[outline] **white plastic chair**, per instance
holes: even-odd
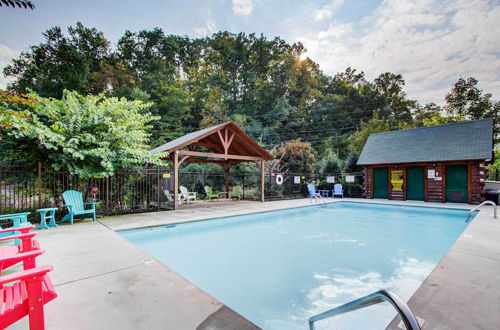
[[[164,194],[167,199],[168,202],[172,204],[174,204],[174,201],[173,194],[170,193],[169,190],[163,190]],[[181,196],[178,196],[177,206],[182,204]]]
[[[197,196],[196,192],[188,192],[188,189],[184,186],[180,186],[179,189],[181,193],[182,199],[182,200],[187,202],[188,205],[190,201],[196,201],[197,197],[196,194]]]

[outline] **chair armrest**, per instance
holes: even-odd
[[[53,266],[47,265],[31,269],[18,272],[3,276],[0,276],[0,285],[3,284],[19,280],[28,279],[30,278],[33,279],[36,277],[45,275],[47,273],[53,270]]]
[[[25,239],[34,237],[38,233],[26,233],[24,234],[12,235],[4,237],[0,237],[0,242],[5,241],[16,239]]]
[[[26,217],[32,213],[30,212],[21,212],[23,213],[6,214],[0,215],[0,219],[10,219],[15,218]]]
[[[86,205],[91,205],[91,208],[90,209],[94,210],[96,206],[98,203],[92,202],[87,202],[82,204],[85,206]]]
[[[18,253],[14,255],[0,258],[0,265],[1,265],[6,262],[19,262],[29,258],[34,258],[46,252],[44,251],[46,250],[39,249],[38,250],[28,251],[29,252]]]
[[[21,234],[27,233],[32,229],[36,227],[32,225],[33,226],[17,227],[14,228],[14,227],[3,229],[0,230],[0,233],[19,232],[23,233]]]
[[[69,212],[72,212],[73,205],[69,204],[64,204],[63,207],[67,207]]]

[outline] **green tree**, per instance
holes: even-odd
[[[30,97],[24,94],[19,95],[11,92],[5,91],[0,89],[0,128],[4,129],[10,129],[15,121],[18,117],[25,118],[29,118],[25,113],[25,106],[28,106],[37,102],[37,100]],[[0,138],[1,141],[1,135]]]
[[[379,118],[378,112],[367,122],[361,122],[360,127],[353,135],[349,137],[349,149],[359,155],[361,152],[370,134],[385,132],[390,131],[390,125],[386,120]]]
[[[323,175],[333,173],[339,173],[344,171],[344,162],[334,151],[330,149],[325,152],[318,162],[318,172]]]
[[[445,121],[445,113],[443,108],[438,105],[434,103],[429,103],[424,106],[418,106],[415,110],[413,115],[414,117],[414,124],[416,127],[427,126],[433,126],[428,123],[435,121]]]
[[[292,140],[287,142],[273,150],[273,156],[276,158],[281,160],[280,164],[282,170],[291,173],[309,173],[313,172],[316,166],[316,161],[311,144],[306,142],[302,142],[299,140]]]
[[[61,28],[55,26],[43,33],[45,41],[37,46],[31,46],[29,51],[22,52],[19,58],[13,60],[11,64],[5,67],[3,71],[5,76],[17,78],[8,88],[21,93],[26,93],[28,89],[33,90],[43,97],[61,97],[64,89],[73,90],[86,94],[103,92],[108,85],[96,81],[100,76],[94,74],[102,69],[103,62],[107,61],[110,54],[110,44],[103,34],[95,29],[86,28],[81,23],[77,23],[75,27],[68,27],[68,36],[63,35]],[[94,83],[96,89],[91,88]]]
[[[102,94],[95,96],[83,96],[74,91],[64,91],[62,99],[44,98],[34,93],[28,95],[39,101],[30,105],[24,114],[28,117],[15,117],[2,143],[2,148],[9,151],[6,159],[25,160],[31,162],[41,162],[49,164],[56,170],[65,169],[83,178],[102,177],[112,176],[116,168],[135,168],[151,164],[161,165],[160,155],[150,153],[147,143],[150,135],[148,123],[156,119],[146,110],[152,105],[141,101],[128,101],[123,98],[107,98]]]
[[[412,124],[412,112],[417,106],[417,102],[413,100],[408,99],[406,94],[403,90],[405,82],[401,74],[395,74],[388,72],[386,72],[379,75],[373,82],[375,89],[383,95],[387,97],[389,107],[392,111],[395,121],[405,124]]]
[[[493,101],[491,93],[483,93],[483,91],[477,87],[478,80],[470,76],[467,80],[460,78],[452,88],[450,93],[446,95],[446,104],[445,108],[449,116],[462,119],[463,120],[474,120],[486,118],[493,118],[495,125],[495,139],[498,143],[500,131],[498,127],[500,123],[500,101]]]

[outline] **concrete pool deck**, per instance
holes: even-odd
[[[37,238],[46,253],[37,260],[38,265],[48,264],[55,265],[51,275],[59,297],[45,306],[47,329],[256,329],[257,327],[165,266],[161,264],[114,231],[202,220],[311,205],[308,199],[247,203],[199,208],[108,217],[100,219],[96,222],[85,221],[48,230],[38,231]],[[497,311],[500,298],[500,219],[492,219],[492,207],[484,207],[408,302],[416,316],[425,320],[424,329],[491,329],[500,327],[500,315]],[[345,201],[470,209],[471,205],[356,199],[343,199]],[[27,317],[9,328],[27,329]],[[395,328],[396,320],[388,328]]]

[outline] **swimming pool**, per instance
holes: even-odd
[[[466,227],[466,210],[388,205],[367,203],[341,202],[332,204],[325,208],[315,206],[276,211],[169,226],[119,232],[126,238],[223,303],[264,329],[307,329],[307,319],[313,315],[381,289],[392,290],[407,301]],[[318,322],[317,329],[384,329],[396,313],[388,304],[379,305]]]

